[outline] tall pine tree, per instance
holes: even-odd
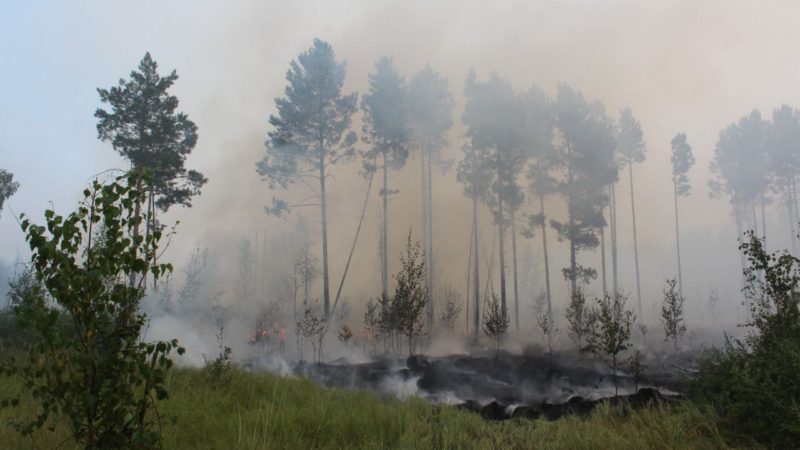
[[[679,133],[672,139],[671,144],[672,152],[671,156],[672,170],[672,177],[674,192],[675,222],[676,232],[676,243],[679,293],[683,296],[682,270],[681,263],[679,222],[678,197],[682,196],[688,196],[690,193],[690,185],[687,173],[695,162],[691,147],[687,141],[687,137],[685,133]]]
[[[383,208],[383,214],[381,232],[381,276],[382,296],[387,299],[389,290],[388,249],[388,197],[398,191],[389,189],[388,180],[388,171],[402,168],[408,160],[411,135],[408,119],[408,88],[404,79],[394,67],[392,58],[383,56],[375,63],[375,73],[369,75],[370,88],[368,94],[362,98],[361,107],[364,113],[363,140],[371,146],[363,155],[366,172],[377,170],[379,163],[382,171],[382,186],[381,193]]]
[[[328,259],[327,180],[334,165],[351,160],[354,155],[355,134],[350,129],[352,116],[356,109],[357,97],[356,93],[345,95],[342,91],[346,70],[346,63],[337,61],[331,45],[316,38],[311,48],[299,55],[296,61],[292,61],[286,76],[288,84],[285,90],[285,97],[276,99],[277,115],[270,116],[269,122],[273,129],[269,132],[265,157],[256,164],[258,173],[268,182],[271,189],[280,188],[285,189],[294,184],[301,184],[310,190],[311,198],[319,201],[302,201],[292,204],[280,199],[273,199],[273,206],[266,211],[276,214],[281,214],[291,208],[311,205],[319,207],[321,216],[324,316],[326,320],[330,312],[329,268]],[[308,181],[316,182],[317,187]]]

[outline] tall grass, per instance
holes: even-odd
[[[225,378],[216,381],[204,370],[180,369],[172,371],[169,381],[170,398],[160,403],[159,412],[164,416],[177,416],[177,423],[163,426],[163,445],[169,449],[457,449],[529,449],[533,448],[552,449],[680,449],[689,448],[706,449],[731,448],[717,428],[715,416],[687,404],[670,408],[658,406],[632,411],[605,405],[598,407],[589,418],[566,417],[554,422],[518,420],[497,423],[485,421],[474,414],[443,405],[433,405],[415,397],[405,401],[381,398],[371,393],[324,388],[304,379],[281,378],[267,374],[255,374],[234,370]],[[56,423],[54,431],[42,430],[32,439],[23,439],[6,423],[13,417],[31,416],[35,408],[31,403],[25,403],[18,408],[0,411],[0,447],[12,449],[39,448],[75,448],[64,428]],[[0,396],[21,389],[19,382],[6,378],[0,380]]]

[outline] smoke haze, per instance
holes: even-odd
[[[735,321],[741,281],[736,228],[727,199],[709,200],[706,184],[719,130],[756,108],[766,117],[783,102],[800,107],[800,66],[793,62],[798,53],[800,5],[792,1],[656,2],[627,1],[505,2],[458,1],[266,2],[93,2],[0,6],[0,46],[6,64],[0,74],[0,165],[14,173],[22,187],[7,203],[0,225],[0,256],[9,261],[29,254],[13,215],[24,212],[37,219],[50,202],[62,213],[71,209],[90,177],[109,167],[127,167],[108,144],[97,142],[93,112],[100,104],[95,88],[112,86],[134,68],[146,50],[151,52],[162,73],[175,68],[180,77],[171,92],[181,100],[180,108],[198,125],[200,140],[186,164],[210,178],[191,209],[175,207],[161,219],[182,222],[165,258],[175,263],[177,281],[194,248],[208,248],[217,256],[222,303],[233,307],[240,239],[256,240],[263,288],[273,293],[291,272],[297,217],[280,220],[263,213],[275,193],[257,176],[254,163],[263,156],[269,115],[276,113],[274,99],[283,95],[288,65],[318,37],[332,44],[338,59],[348,62],[344,92],[365,93],[377,58],[389,54],[406,79],[429,64],[447,80],[455,101],[453,123],[444,155],[457,161],[462,159],[464,80],[472,67],[483,80],[495,71],[522,91],[536,84],[552,96],[561,81],[581,91],[588,100],[600,100],[614,119],[628,105],[641,123],[647,147],[647,161],[634,167],[641,269],[646,321],[655,322],[664,280],[676,275],[670,155],[670,141],[677,132],[685,132],[698,162],[689,173],[693,195],[681,200],[684,291],[687,297],[689,327],[709,318],[705,304],[711,288],[718,287],[724,320]],[[452,169],[433,173],[435,256],[438,279],[465,293],[471,206]],[[366,187],[359,161],[335,168],[329,190],[331,290],[334,295],[354,236]],[[360,329],[362,303],[380,293],[378,186],[374,186],[363,229],[343,292],[354,309],[350,321]],[[396,272],[409,228],[421,239],[419,160],[413,155],[404,169],[390,173],[390,187],[401,191],[390,199],[390,273]],[[622,170],[617,190],[621,287],[635,293],[628,174]],[[558,309],[565,307],[568,284],[559,274],[568,261],[568,249],[551,234],[553,301]],[[533,261],[520,272],[535,270],[533,290],[520,298],[521,309],[532,318],[530,296],[542,288],[540,238],[519,240],[519,254],[532,253]],[[766,216],[771,248],[789,248],[789,228],[780,209],[771,205]],[[482,247],[489,251],[495,234],[488,209],[480,207]],[[300,211],[309,223],[313,252],[320,257],[318,210]],[[580,263],[599,269],[599,251],[580,254]],[[554,196],[549,199],[552,215],[564,216],[563,202]],[[321,297],[321,281],[314,284],[313,297]],[[352,128],[361,136],[359,112]],[[599,279],[589,289],[599,294]],[[494,286],[499,284],[495,257]],[[534,212],[528,203],[521,211]]]

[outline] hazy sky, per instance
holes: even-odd
[[[719,130],[756,107],[766,115],[783,102],[800,108],[800,3],[789,1],[403,1],[223,1],[3,2],[0,9],[0,166],[13,172],[22,186],[3,211],[0,223],[0,257],[10,260],[28,252],[13,215],[25,212],[38,219],[51,203],[59,212],[69,212],[93,175],[108,168],[126,166],[109,145],[96,140],[94,109],[100,106],[96,88],[110,86],[133,69],[146,51],[150,51],[164,72],[176,68],[180,77],[173,89],[183,111],[199,125],[200,141],[186,165],[205,173],[211,179],[191,210],[175,208],[167,218],[183,221],[170,253],[179,264],[190,248],[209,246],[234,265],[232,243],[258,229],[277,234],[293,225],[265,216],[262,208],[273,196],[254,171],[254,163],[261,156],[275,97],[282,95],[288,63],[319,37],[331,43],[340,58],[348,62],[347,91],[366,92],[368,75],[379,55],[393,55],[400,70],[409,76],[429,63],[447,78],[456,100],[455,123],[447,154],[460,160],[462,89],[466,73],[472,66],[482,79],[495,70],[522,90],[535,83],[553,95],[558,82],[567,82],[590,99],[600,99],[614,117],[627,105],[641,122],[648,148],[647,161],[635,168],[642,272],[647,296],[658,296],[665,277],[674,275],[672,194],[669,175],[669,141],[678,131],[686,132],[698,162],[690,175],[693,192],[681,205],[685,248],[684,275],[688,296],[706,297],[711,286],[726,283],[734,293],[739,261],[727,201],[708,199],[708,167]],[[448,280],[462,290],[465,280],[470,202],[463,197],[452,170],[434,179],[439,264]],[[331,191],[332,279],[337,281],[349,247],[365,185],[354,165],[338,169]],[[390,176],[402,193],[391,200],[391,252],[399,251],[408,228],[419,224],[418,160],[411,159],[407,168]],[[360,281],[350,295],[377,293],[380,282],[377,270],[377,199],[375,195],[353,269]],[[623,285],[633,291],[627,177],[624,173],[618,193]],[[775,245],[788,244],[786,220],[773,208],[767,221]],[[552,242],[557,268],[564,264],[565,246]],[[520,242],[538,255],[539,240]],[[484,213],[486,245],[491,245],[488,216]],[[584,264],[597,266],[597,255],[587,253]],[[559,291],[565,283],[554,275]]]

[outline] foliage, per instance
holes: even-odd
[[[137,189],[138,177],[130,174],[104,186],[96,181],[84,193],[84,198],[77,210],[64,218],[51,210],[45,211],[46,226],[35,225],[23,214],[21,225],[31,249],[36,281],[26,301],[14,307],[21,327],[35,331],[37,337],[23,359],[12,358],[2,370],[23,380],[26,391],[39,406],[34,420],[17,422],[15,426],[22,434],[29,435],[52,419],[64,421],[75,439],[88,449],[107,448],[147,448],[159,445],[161,418],[155,412],[156,399],[167,398],[165,378],[172,363],[168,356],[173,349],[183,352],[176,342],[140,342],[140,334],[146,317],[137,311],[144,291],[142,283],[147,273],[157,277],[171,269],[170,264],[153,264],[161,234],[159,229],[145,235],[132,233],[142,219],[133,211],[142,200]],[[70,318],[71,325],[67,330],[55,326],[61,311]],[[3,400],[3,406],[18,405],[20,396]],[[103,234],[102,245],[97,246],[92,234],[100,230]],[[43,300],[46,295],[58,306],[48,306]]]
[[[541,330],[548,348],[549,356],[549,363],[551,370],[553,365],[553,346],[554,340],[557,335],[559,330],[556,328],[554,318],[550,312],[545,312],[537,316],[537,323]]]
[[[698,375],[691,385],[693,395],[714,405],[732,428],[748,434],[766,445],[776,448],[793,448],[800,439],[800,369],[800,316],[798,286],[800,282],[800,260],[785,251],[767,254],[763,242],[749,231],[747,241],[740,245],[747,258],[747,265],[744,272],[747,282],[746,294],[751,306],[749,321],[745,324],[752,332],[743,340],[727,339],[724,348],[709,350],[701,360]]]
[[[613,122],[600,102],[587,102],[581,93],[563,84],[558,89],[556,99],[553,104],[554,122],[559,137],[556,149],[557,163],[554,169],[560,173],[555,190],[567,202],[567,221],[550,220],[550,224],[557,233],[559,241],[567,241],[570,245],[569,267],[564,269],[565,278],[570,279],[572,292],[577,291],[578,284],[596,278],[596,270],[578,264],[577,256],[580,251],[594,249],[600,244],[596,231],[606,226],[601,207],[607,202],[605,187],[615,182],[618,176],[614,153],[616,145]]]
[[[634,351],[633,355],[628,358],[627,363],[627,368],[630,372],[634,379],[635,387],[634,385],[635,392],[638,392],[639,386],[642,380],[644,372],[648,367],[644,362],[644,359],[641,351],[637,349]]]
[[[326,323],[319,310],[320,310],[317,300],[312,302],[303,300],[302,313],[297,319],[296,326],[297,335],[301,338],[298,346],[299,358],[302,362],[303,356],[303,349],[306,341],[310,341],[317,362],[321,363],[322,359],[322,348],[325,332]]]
[[[394,314],[396,330],[407,337],[409,354],[413,355],[416,343],[422,331],[423,325],[423,314],[427,304],[428,298],[425,280],[425,271],[424,254],[421,249],[419,242],[412,242],[412,236],[409,231],[405,256],[401,254],[401,270],[395,277],[396,287],[392,302],[391,309]]]
[[[98,107],[94,115],[99,119],[97,126],[98,136],[102,141],[110,141],[116,151],[131,162],[134,169],[139,170],[148,169],[152,175],[148,181],[148,190],[153,193],[155,205],[165,211],[175,203],[191,207],[191,197],[198,194],[207,180],[200,172],[185,169],[185,160],[197,144],[197,127],[183,112],[174,112],[178,106],[178,98],[166,92],[179,77],[174,70],[168,75],[163,77],[157,73],[158,66],[148,51],[139,64],[138,69],[131,72],[129,80],[120,79],[119,84],[108,89],[98,89],[101,102],[110,105],[110,112]]]
[[[349,325],[345,324],[339,331],[337,336],[339,341],[343,343],[347,347],[353,335],[352,331]]]
[[[679,133],[671,140],[672,155],[671,153],[672,173],[673,180],[676,195],[682,196],[689,195],[690,187],[689,180],[687,174],[695,162],[691,147],[687,141],[687,137],[685,133]]]
[[[232,349],[224,344],[224,327],[220,325],[216,338],[218,342],[219,353],[215,359],[207,361],[204,369],[211,383],[220,385],[230,381],[232,369],[235,367],[232,357]]]
[[[614,296],[608,295],[596,300],[597,304],[592,314],[596,319],[598,325],[588,337],[588,349],[598,355],[611,357],[611,363],[615,389],[615,395],[618,395],[617,372],[618,355],[631,347],[630,338],[632,325],[635,319],[633,312],[625,309],[626,298],[617,292]]]
[[[686,330],[683,315],[683,308],[685,300],[677,288],[677,283],[675,279],[667,279],[666,286],[663,291],[664,297],[661,309],[661,318],[665,334],[665,341],[672,339],[676,351],[677,351],[679,342]]]
[[[5,169],[0,169],[0,211],[2,211],[5,201],[15,194],[19,187],[19,183],[13,180],[13,174]]]
[[[439,313],[439,322],[440,328],[451,333],[454,331],[456,322],[462,311],[462,302],[457,291],[449,286],[445,286],[443,290],[442,297],[444,300],[444,304]]]
[[[595,324],[595,318],[591,307],[588,303],[582,287],[578,286],[571,296],[570,303],[565,312],[565,316],[568,324],[568,334],[576,345],[576,349],[580,351],[584,350],[583,344],[585,338],[591,334]]]
[[[7,294],[8,299],[8,303],[11,308],[30,302],[43,301],[42,292],[43,294],[43,287],[37,278],[35,268],[31,265],[25,265],[20,273],[15,275],[13,279],[9,281],[9,290]]]
[[[493,293],[487,301],[483,313],[483,332],[489,337],[495,340],[496,348],[495,359],[499,356],[500,346],[502,340],[509,326],[509,319],[507,315],[500,306],[497,296]]]

